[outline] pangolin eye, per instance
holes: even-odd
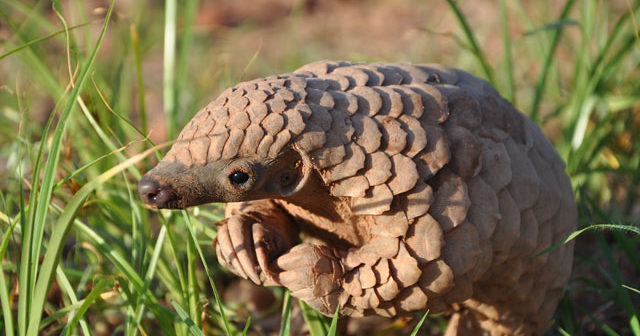
[[[232,183],[237,185],[241,185],[248,181],[250,176],[246,173],[241,171],[234,171],[229,175],[229,179]]]

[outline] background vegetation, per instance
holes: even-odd
[[[172,139],[197,110],[225,88],[241,80],[293,70],[305,63],[325,58],[367,61],[439,62],[462,68],[491,81],[503,95],[538,123],[567,162],[567,171],[572,178],[580,214],[575,260],[574,273],[549,333],[568,335],[640,335],[640,197],[640,4],[634,0],[499,1],[339,0],[206,1],[60,0],[0,0],[0,300],[2,307],[0,327],[7,335],[108,334],[144,335],[231,334],[285,334],[309,330],[316,335],[335,332],[335,325],[289,298],[281,289],[265,290],[236,279],[218,266],[210,243],[216,234],[213,223],[221,218],[220,205],[201,206],[185,212],[147,211],[137,196],[137,179],[156,162],[151,145]],[[341,331],[380,335],[409,333],[420,318],[393,320],[378,319],[339,321]],[[440,333],[447,324],[442,316],[429,316],[420,333]]]

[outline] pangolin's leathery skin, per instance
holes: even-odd
[[[242,83],[226,91],[196,115],[180,134],[179,140],[165,158],[191,166],[217,159],[246,155],[275,158],[286,146],[306,155],[333,197],[345,222],[354,223],[351,227],[329,222],[283,200],[272,201],[266,211],[284,211],[294,220],[334,234],[349,243],[344,248],[325,243],[339,263],[332,266],[335,286],[323,291],[293,290],[293,294],[306,300],[334,291],[338,295],[315,301],[314,307],[330,315],[339,301],[342,314],[357,316],[372,314],[391,316],[429,309],[430,313],[454,312],[450,334],[479,329],[491,334],[540,334],[545,330],[571,272],[573,249],[572,242],[536,258],[531,257],[563,239],[576,227],[576,212],[571,185],[564,171],[564,163],[536,125],[508,103],[487,82],[462,71],[434,64],[419,65],[378,63],[370,64],[323,61],[307,65],[291,73]],[[230,206],[236,209],[250,207],[252,202]]]

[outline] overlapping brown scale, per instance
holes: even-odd
[[[330,90],[334,90],[345,91],[349,89],[352,85],[349,79],[345,76],[338,74],[334,71],[332,73],[325,75],[321,76],[328,81]]]
[[[390,209],[394,197],[390,189],[385,184],[381,184],[368,189],[366,192],[364,197],[355,198],[351,199],[351,208],[354,214],[359,215],[380,215]]]
[[[307,76],[302,74],[294,73],[288,73],[285,82],[285,87],[289,88],[295,92],[302,89],[303,90],[305,89],[307,84],[306,81]]]
[[[293,135],[297,135],[303,132],[305,128],[305,123],[299,111],[295,109],[287,109],[282,115],[284,118],[286,127]]]
[[[449,231],[463,223],[467,215],[471,203],[466,185],[461,178],[447,171],[442,171],[440,177],[439,185],[435,190],[435,199],[429,210],[429,212],[439,223],[445,233]]]
[[[267,116],[268,110],[266,105],[262,103],[257,103],[253,102],[246,108],[246,112],[247,112],[252,123],[260,123]]]
[[[234,100],[243,96],[246,94],[246,90],[245,90],[242,88],[236,87],[228,94],[226,104],[225,102],[225,106],[230,107],[230,106]]]
[[[286,88],[282,87],[276,91],[276,98],[283,101],[285,104],[294,101],[296,98],[294,92]]]
[[[376,292],[381,299],[385,301],[391,301],[396,297],[400,290],[398,284],[394,278],[390,277],[387,282],[376,287]]]
[[[239,152],[245,154],[253,154],[257,153],[258,146],[264,135],[264,131],[258,124],[252,124],[247,127],[244,139],[241,145]]]
[[[407,144],[407,134],[402,128],[400,122],[393,118],[381,115],[377,115],[374,117],[379,124],[382,135],[381,140],[381,149],[385,151],[390,157],[403,151]]]
[[[326,134],[324,130],[320,126],[313,123],[307,122],[304,131],[295,138],[295,145],[298,149],[308,153],[314,150],[321,148],[325,145],[326,139]]]
[[[343,162],[347,153],[342,141],[339,138],[328,136],[325,144],[320,148],[316,150],[311,153],[311,159],[314,165],[318,169],[322,169],[334,166]]]
[[[501,217],[498,199],[494,190],[479,176],[475,176],[468,184],[469,196],[471,203],[468,214],[468,220],[472,222],[476,227],[478,231],[481,240],[489,239],[493,234],[498,221]]]
[[[479,144],[476,137],[471,132],[465,128],[451,124],[445,130],[450,141],[450,146],[451,158],[449,164],[450,169],[467,181],[470,179],[481,169],[480,161]]]
[[[356,96],[358,103],[358,109],[357,113],[372,116],[376,115],[382,107],[382,99],[376,91],[370,87],[366,86],[359,86],[348,92]]]
[[[284,126],[284,119],[282,115],[274,113],[269,113],[262,121],[260,124],[267,134],[274,136],[281,131]]]
[[[433,191],[431,187],[420,179],[419,178],[414,187],[411,191],[402,194],[398,196],[399,202],[406,215],[409,220],[419,217],[427,213],[434,200]]]
[[[472,130],[478,127],[482,120],[482,116],[480,112],[480,106],[476,98],[481,95],[478,93],[474,94],[457,86],[449,85],[437,85],[436,88],[441,91],[444,97],[446,97],[448,104],[449,115],[447,119],[452,123],[465,128]],[[473,90],[474,88],[470,86],[469,90]]]
[[[535,250],[537,241],[538,231],[538,220],[535,213],[533,209],[528,209],[521,212],[520,230],[520,234],[519,239],[516,243],[512,249],[516,249],[513,254],[526,255],[531,255]]]
[[[235,112],[231,112],[230,115],[229,119],[226,124],[227,127],[232,128],[241,129],[245,129],[250,125],[250,121],[249,116],[244,110],[240,110]]]
[[[226,128],[220,131],[216,131],[214,127],[214,132],[208,136],[210,140],[210,144],[207,155],[209,161],[217,160],[221,157],[222,153],[222,149],[224,146],[229,136],[229,132]]]
[[[195,116],[201,116],[196,121],[194,117],[194,124],[198,125],[197,131],[193,133],[193,138],[205,137],[210,134],[211,134],[217,122],[212,118],[210,109],[205,110],[200,112]]]
[[[348,89],[352,89],[353,87],[364,86],[366,85],[369,79],[367,75],[363,70],[358,68],[355,66],[351,66],[347,67],[343,67],[337,68],[331,73],[333,74],[345,76],[349,80],[350,84]]]
[[[480,249],[480,254],[478,255],[476,264],[473,268],[468,274],[472,281],[475,281],[482,278],[489,270],[492,264],[493,258],[493,248],[490,239],[480,239],[479,245]]]
[[[376,284],[376,277],[371,266],[367,265],[361,265],[358,269],[358,274],[360,283],[363,289],[373,288]]]
[[[344,282],[343,287],[346,292],[352,296],[362,296],[363,292],[363,288],[360,282],[357,270],[347,273],[344,278]]]
[[[497,194],[498,198],[501,217],[497,224],[492,237],[492,243],[495,252],[507,252],[517,240],[520,234],[520,212],[517,204],[510,193],[508,189],[503,189]]]
[[[257,155],[261,157],[267,157],[269,153],[269,150],[275,140],[274,136],[267,133],[263,135],[263,137],[258,145],[257,150]]]
[[[323,106],[312,103],[308,103],[311,110],[311,114],[307,123],[312,124],[319,126],[322,130],[326,132],[331,128],[332,122],[331,114],[329,113],[329,109]]]
[[[374,308],[374,310],[376,314],[381,316],[390,318],[398,316],[397,315],[397,311],[395,307],[392,302],[382,302],[378,307]]]
[[[248,92],[245,96],[249,101],[249,104],[257,104],[262,103],[268,98],[268,94],[263,90],[257,89],[256,90],[252,90]]]
[[[419,310],[423,310],[427,306],[428,298],[418,285],[415,285],[410,287],[403,290],[399,293],[394,301],[399,309],[407,312]]]
[[[287,105],[283,99],[279,98],[272,98],[274,99],[267,100],[266,105],[267,103],[268,110],[273,114],[279,114],[285,111],[287,107]]]
[[[375,216],[373,220],[375,224],[370,228],[370,232],[375,235],[390,237],[401,237],[405,235],[408,229],[409,223],[403,211],[393,206],[393,203],[391,206],[391,211]]]
[[[423,115],[424,111],[424,106],[422,102],[422,98],[420,94],[413,90],[409,87],[405,85],[397,85],[388,87],[391,88],[400,94],[402,100],[402,104],[404,109],[403,115],[407,115],[412,117],[418,119]]]
[[[402,241],[399,245],[398,255],[394,258],[390,260],[390,264],[391,274],[401,288],[406,288],[417,283],[421,276],[422,272],[418,265],[417,261],[413,258],[407,250]]]
[[[446,243],[442,251],[442,258],[451,269],[455,278],[463,277],[461,276],[468,272],[477,264],[478,258],[481,254],[478,232],[473,224],[466,222],[446,233],[444,238]]]
[[[453,69],[446,66],[439,64],[432,63],[428,64],[419,64],[414,66],[426,73],[428,77],[427,82],[431,83],[442,84],[456,84],[458,81],[458,76],[457,72]]]
[[[320,90],[312,88],[307,88],[307,100],[316,104],[324,107],[327,109],[333,108],[335,104],[332,96],[328,91],[324,90]]]
[[[399,239],[394,237],[375,236],[370,242],[355,250],[351,250],[343,260],[343,264],[348,271],[357,267],[363,264],[368,265],[375,265],[380,259],[390,259],[397,256],[399,249]]]
[[[382,141],[382,133],[379,128],[377,121],[364,114],[358,113],[350,117],[355,131],[355,142],[362,147],[366,153],[371,153],[379,149]]]
[[[429,263],[424,267],[423,267],[421,276],[419,280],[419,284],[424,291],[430,298],[444,295],[452,289],[454,285],[454,274],[450,267],[440,258]]]
[[[450,158],[450,152],[448,142],[442,128],[435,126],[428,126],[424,126],[427,137],[427,146],[413,159],[416,163],[417,169],[420,174],[421,178],[426,179],[436,175],[437,172],[449,162]]]
[[[512,197],[516,201],[519,210],[523,210],[533,206],[539,198],[539,191],[540,180],[527,154],[520,145],[516,144],[512,139],[505,142],[505,146],[511,160],[511,170],[518,173],[512,175],[512,182],[508,187]]]
[[[244,131],[241,129],[230,128],[229,137],[226,142],[222,151],[221,159],[227,159],[235,157],[238,153],[244,137]]]
[[[319,78],[308,78],[306,79],[307,83],[306,89],[308,93],[310,89],[314,89],[322,91],[325,91],[329,88],[330,84],[326,80]]]
[[[411,90],[420,95],[424,109],[424,112],[419,119],[424,123],[433,125],[443,123],[449,117],[449,112],[447,100],[438,89],[428,84],[413,84],[408,86]]]
[[[174,160],[183,164],[188,167],[192,165],[193,163],[191,152],[189,148],[189,143],[185,141],[179,141],[174,144],[172,148],[172,152],[170,157],[174,156]]]
[[[426,133],[424,129],[418,120],[408,115],[404,114],[399,117],[402,129],[406,132],[406,139],[407,143],[405,148],[402,153],[407,156],[412,158],[422,151],[427,145],[427,137]]]
[[[192,156],[193,164],[203,164],[207,162],[207,155],[210,142],[209,138],[205,136],[201,136],[195,138],[189,142],[188,147],[189,145],[189,150]]]
[[[540,155],[537,149],[535,148],[529,151],[528,155],[536,171],[540,178],[540,195],[544,195],[543,197],[539,197],[534,205],[535,215],[538,221],[543,222],[554,216],[559,209],[561,204],[555,200],[563,198],[561,196],[560,188],[552,168]]]
[[[215,107],[211,112],[211,116],[216,122],[213,132],[215,133],[221,131],[226,130],[226,124],[228,121],[230,117],[229,115],[229,111],[227,107]]]
[[[429,214],[425,214],[422,216],[417,218],[409,227],[405,237],[406,247],[420,264],[423,265],[440,257],[442,248],[444,244],[443,233],[438,223]]]
[[[331,188],[331,194],[338,197],[364,197],[369,186],[368,180],[362,175],[358,175],[345,179],[344,179],[334,183]]]
[[[342,161],[342,162],[322,172],[326,182],[329,183],[348,177],[354,176],[360,169],[364,168],[365,154],[361,147],[354,143],[345,144],[346,155]]]
[[[244,96],[240,96],[238,97],[232,98],[227,102],[225,106],[229,108],[229,111],[231,115],[233,115],[244,110],[245,107],[249,104],[249,100],[245,97]],[[239,92],[241,91],[237,91],[235,92]]]
[[[369,185],[374,186],[379,185],[386,182],[392,175],[392,164],[391,160],[383,151],[377,151],[370,154],[367,154],[365,159],[364,176],[368,179]]]
[[[286,129],[284,129],[276,135],[273,143],[269,149],[268,156],[272,158],[273,158],[277,157],[280,152],[281,154],[282,149],[288,144],[292,137],[291,133]]]
[[[332,91],[328,92],[332,95],[334,102],[334,109],[336,110],[345,111],[349,115],[353,115],[357,112],[358,108],[358,101],[356,96],[352,94],[338,91]]]
[[[386,283],[389,280],[390,276],[390,272],[389,263],[388,259],[381,259],[374,265],[373,270],[376,278],[376,282],[378,285]]]
[[[389,116],[393,118],[397,118],[402,114],[404,109],[402,101],[400,94],[390,87],[381,86],[379,87],[373,87],[374,91],[381,97],[382,103],[380,110],[377,114]]]
[[[401,154],[396,154],[391,157],[392,165],[392,177],[387,181],[387,185],[394,195],[398,195],[414,188],[418,180],[419,176],[414,161],[410,158]]]
[[[380,73],[381,73],[383,77],[383,81],[381,85],[393,85],[402,84],[403,80],[404,79],[402,75],[397,72],[394,68],[383,63],[374,63],[369,66],[376,69]]]
[[[334,137],[338,139],[341,143],[346,144],[352,141],[353,136],[355,133],[355,129],[353,125],[353,121],[345,111],[337,109],[333,109],[329,111],[330,116],[331,114],[332,124],[330,130],[327,132],[329,137]]]
[[[481,161],[482,168],[479,174],[486,183],[489,184],[494,191],[498,191],[507,186],[512,180],[511,160],[503,143],[497,143],[487,139],[481,139],[482,157]]]
[[[448,293],[443,296],[444,301],[449,304],[452,304],[466,301],[468,299],[472,296],[474,292],[470,277],[466,276],[462,276],[460,277],[456,277],[454,281],[454,290],[449,291]]]
[[[429,77],[427,73],[414,65],[407,63],[398,63],[393,65],[393,66],[404,78],[403,84],[412,83],[425,83],[428,81]]]

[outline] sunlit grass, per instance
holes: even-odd
[[[326,57],[298,42],[297,31],[305,21],[305,1],[297,1],[287,20],[285,47],[263,42],[248,54],[223,59],[222,39],[214,41],[195,26],[200,2],[135,3],[134,13],[112,12],[112,8],[85,8],[82,1],[54,2],[57,17],[48,2],[0,0],[0,27],[10,34],[0,45],[0,61],[8,79],[0,83],[0,164],[7,166],[0,174],[0,271],[1,329],[8,335],[100,334],[99,328],[114,328],[107,333],[131,335],[250,334],[263,316],[245,313],[233,302],[223,302],[221,292],[229,275],[217,263],[210,246],[216,233],[212,223],[222,218],[219,206],[204,206],[188,212],[150,211],[140,203],[135,186],[142,173],[161,155],[148,136],[159,132],[171,140],[197,109],[227,86],[256,74],[267,75],[292,69],[305,62]],[[617,12],[607,1],[567,0],[554,16],[541,20],[528,13],[521,2],[501,0],[495,7],[503,57],[492,60],[470,19],[472,1],[448,1],[451,18],[458,26],[452,33],[459,43],[458,54],[449,57],[471,57],[476,65],[466,69],[494,83],[503,95],[542,126],[567,163],[579,206],[579,229],[565,240],[590,241],[589,250],[577,249],[574,276],[556,314],[552,334],[588,335],[587,325],[606,335],[640,334],[639,309],[640,243],[638,186],[640,182],[640,40],[638,36],[639,2],[627,0],[625,10]],[[337,318],[328,318],[299,303],[306,327],[313,336],[337,333]],[[298,306],[288,293],[278,296],[272,314],[281,314],[280,336],[292,331],[292,314]],[[619,316],[613,321],[602,311],[581,304],[584,294],[595,295]],[[439,316],[416,314],[414,332],[419,328],[439,329]],[[517,37],[510,32],[508,23],[517,21],[530,29]],[[529,82],[516,77],[522,67],[536,64]],[[146,95],[161,91],[161,114]],[[241,34],[251,26],[228,27],[226,33]],[[155,78],[149,69],[155,59],[161,59]],[[101,322],[104,316],[116,316],[112,326]],[[151,128],[161,116],[163,130]],[[280,58],[267,58],[276,48]],[[344,59],[358,51],[344,50]],[[400,329],[389,328],[388,335]]]

